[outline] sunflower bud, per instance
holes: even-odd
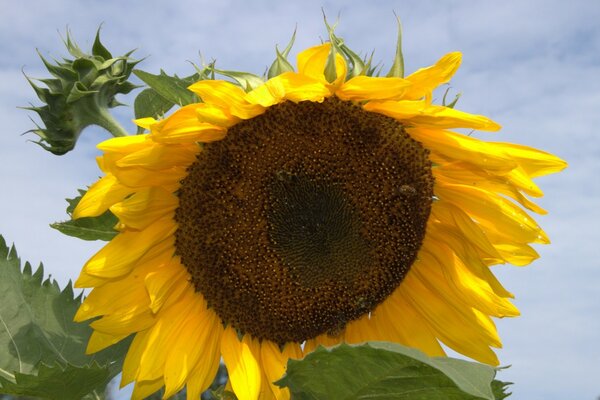
[[[137,86],[127,80],[138,61],[129,58],[131,51],[120,57],[114,57],[101,43],[98,31],[90,54],[84,52],[71,40],[68,31],[65,46],[73,59],[64,59],[53,64],[40,55],[41,59],[53,78],[36,80],[43,83],[45,87],[37,86],[33,80],[25,76],[44,105],[24,108],[37,112],[45,127],[39,126],[29,131],[39,136],[40,140],[36,142],[45,149],[57,155],[62,155],[73,149],[80,134],[87,126],[97,125],[109,131],[115,136],[124,136],[128,134],[111,115],[109,109],[121,105],[114,97],[118,94],[127,94]]]

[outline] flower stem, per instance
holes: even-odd
[[[125,129],[109,112],[105,110],[101,110],[96,116],[95,121],[96,124],[107,130],[115,137],[119,137],[128,136],[128,133]]]

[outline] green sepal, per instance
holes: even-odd
[[[79,367],[68,364],[64,366],[57,364],[51,366],[41,363],[35,374],[15,373],[15,382],[0,376],[0,393],[21,396],[29,396],[43,399],[58,400],[80,400],[93,393],[97,395],[104,392],[110,373],[107,367],[100,367],[96,362],[88,366]]]
[[[292,64],[287,60],[287,58],[295,41],[296,33],[296,29],[294,29],[293,35],[282,53],[279,51],[278,46],[275,47],[276,53],[276,58],[268,70],[267,76],[269,79],[282,74],[286,72],[293,72],[294,68]]]
[[[289,359],[285,376],[274,384],[290,389],[292,398],[297,400],[314,399],[326,399],[330,400],[367,398],[396,399],[426,399],[430,400],[463,399],[475,400],[480,399],[495,400],[492,385],[496,372],[494,368],[482,364],[444,357],[429,357],[419,351],[395,343],[381,342],[368,342],[360,345],[341,344],[328,349],[320,347],[300,360]]]
[[[234,79],[242,88],[244,91],[248,92],[264,84],[264,80],[258,76],[247,72],[236,71],[222,70],[214,68],[214,63],[212,69],[216,73]]]
[[[114,228],[118,222],[118,218],[109,210],[100,215],[95,217],[85,217],[77,219],[71,219],[66,221],[50,224],[51,227],[66,235],[85,240],[97,240],[110,241],[119,233]],[[66,199],[69,204],[67,212],[71,217],[74,210],[86,191],[79,189],[79,196],[72,199]]]
[[[130,52],[123,56],[113,58],[109,51],[102,45],[98,29],[91,54],[82,51],[72,39],[69,31],[63,41],[71,58],[64,58],[60,61],[50,62],[37,51],[43,63],[53,78],[35,79],[46,87],[36,85],[33,79],[25,76],[41,101],[46,104],[39,106],[33,106],[23,108],[36,112],[41,120],[43,126],[36,124],[36,128],[28,131],[37,135],[41,139],[35,142],[45,149],[57,155],[62,155],[73,149],[82,131],[88,126],[97,125],[107,130],[115,136],[124,136],[128,134],[112,116],[108,110],[122,104],[114,98],[119,94],[126,94],[137,87],[128,81],[134,66],[140,61],[129,58]]]
[[[47,377],[60,371],[54,369],[58,364],[64,372],[72,368],[87,368],[99,372],[96,368],[105,369],[108,373],[94,374],[98,380],[100,375],[104,376],[104,381],[96,387],[103,387],[121,371],[124,358],[130,343],[128,338],[108,348],[92,355],[84,353],[92,331],[88,322],[78,323],[73,321],[74,316],[82,301],[82,293],[75,297],[70,281],[62,291],[57,282],[49,278],[44,279],[44,270],[42,264],[34,273],[30,264],[26,262],[21,270],[21,263],[14,246],[9,249],[6,245],[4,238],[0,235],[0,292],[4,296],[0,306],[0,377],[15,384],[18,374],[28,375],[28,384],[32,384],[35,377]],[[55,371],[48,375],[43,370],[47,367]],[[62,398],[71,398],[68,390]]]
[[[404,78],[404,60],[402,48],[402,27],[400,19],[397,15],[396,17],[398,26],[398,34],[396,47],[396,51],[393,63],[390,70],[386,76],[389,77],[395,77]]]
[[[449,92],[451,88],[449,87],[448,87],[445,92],[442,99],[442,105],[449,108],[454,108],[456,105],[462,94],[460,92],[455,95],[455,97],[450,103],[446,104],[446,99]]]
[[[329,40],[331,44],[330,51],[325,65],[324,74],[326,80],[330,83],[334,82],[337,78],[336,61],[336,55],[340,53],[340,50],[338,46],[338,41],[334,33],[336,27],[338,22],[330,26],[323,11],[324,24],[325,23],[329,36]]]
[[[347,72],[346,79],[347,80],[357,76],[366,74],[371,61],[362,58],[347,46],[342,38],[335,35],[334,30],[335,26],[333,27],[329,26],[326,21],[326,25],[332,46],[337,53],[342,53],[350,64]],[[332,57],[330,53],[330,59]]]
[[[100,37],[101,25],[97,30],[94,42],[92,48],[92,55],[93,55],[105,60],[112,59],[113,57],[110,51],[101,43]]]

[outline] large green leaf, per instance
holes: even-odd
[[[54,366],[59,365],[65,373],[60,379],[67,380],[70,369],[90,366],[89,373],[103,368],[104,385],[121,370],[122,362],[129,343],[128,339],[95,355],[85,355],[85,349],[92,330],[87,323],[77,323],[72,320],[81,302],[82,295],[75,297],[70,282],[62,292],[55,280],[43,279],[43,265],[33,272],[30,264],[26,263],[21,271],[21,264],[14,247],[9,250],[4,240],[0,235],[0,292],[4,298],[0,305],[0,377],[16,384],[16,376],[31,375],[27,379],[28,383],[37,376],[41,379],[60,375],[60,369],[52,368],[52,373],[42,376],[41,371],[50,372],[41,365]],[[0,394],[4,390],[0,386]]]
[[[176,75],[170,76],[161,70],[159,75],[155,75],[141,70],[134,70],[133,73],[143,81],[159,95],[174,105],[177,104],[181,106],[193,103],[198,102],[197,96],[186,88],[200,79],[200,75],[196,73],[188,77],[180,78]],[[151,115],[142,115],[145,116],[153,116]]]
[[[497,380],[492,381],[492,388],[494,395],[495,400],[502,400],[510,396],[512,393],[507,391],[509,386],[513,384],[510,382],[505,382]]]
[[[13,382],[0,376],[0,391],[6,394],[39,397],[39,398],[55,400],[78,400],[93,392],[98,395],[103,393],[109,376],[109,372],[107,368],[101,367],[96,364],[90,366],[80,367],[76,367],[70,364],[65,367],[57,364],[51,367],[44,364],[40,364],[37,374],[25,374],[19,373],[15,374],[16,383]]]
[[[344,344],[328,349],[321,347],[301,360],[289,360],[286,375],[277,384],[290,390],[294,399],[301,400],[326,399],[330,400],[371,399],[375,398],[392,400],[399,399],[424,400],[495,399],[491,386],[496,372],[491,366],[455,359],[442,357],[431,358],[418,351],[394,343],[380,342],[370,342],[363,345],[350,345]]]
[[[114,228],[118,221],[117,217],[108,210],[98,217],[87,217],[49,224],[51,227],[66,235],[79,238],[85,240],[98,240],[109,241],[118,233]],[[79,190],[80,195],[72,199],[66,199],[69,204],[67,208],[67,213],[71,216],[76,206],[87,191]]]
[[[161,96],[153,88],[147,88],[138,94],[134,102],[134,108],[135,118],[151,117],[156,119],[164,116],[175,104]],[[138,134],[143,132],[144,128],[138,128]]]

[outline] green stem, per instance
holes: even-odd
[[[95,116],[96,124],[107,130],[115,137],[119,137],[128,136],[129,134],[119,122],[106,110],[100,108],[100,112]]]

